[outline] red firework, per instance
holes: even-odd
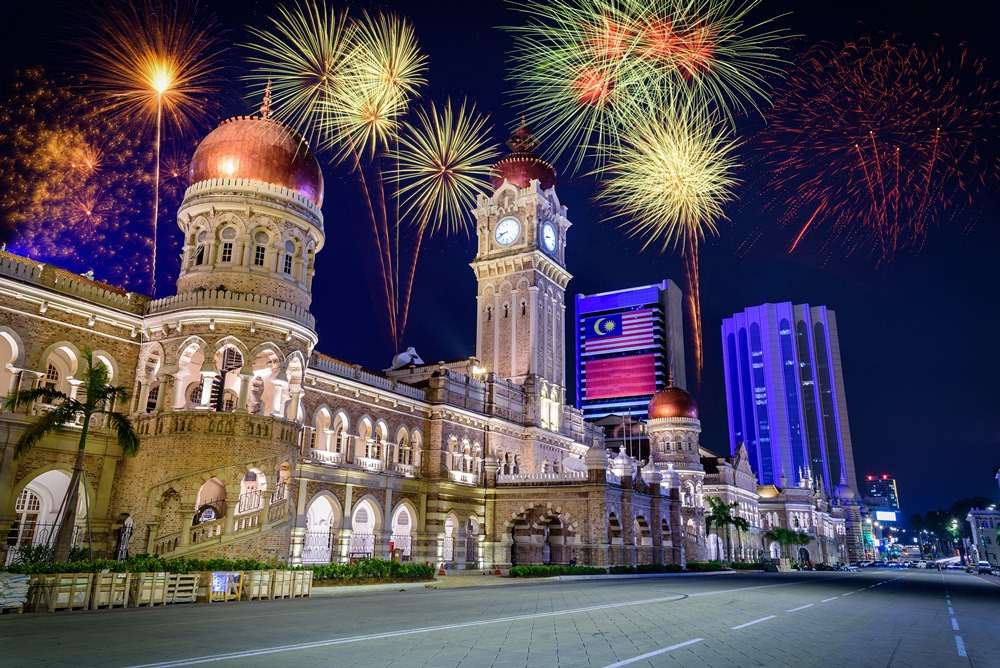
[[[780,92],[759,145],[772,172],[775,200],[770,203],[784,212],[778,222],[794,230],[789,253],[812,235],[824,233],[823,252],[828,258],[835,245],[848,255],[863,251],[883,263],[902,251],[919,251],[931,226],[951,222],[995,173],[995,163],[981,153],[997,129],[997,83],[986,76],[982,61],[971,58],[962,46],[953,55],[941,48],[929,52],[891,37],[878,42],[865,38],[839,46],[824,44],[809,49],[799,61],[784,90]]]

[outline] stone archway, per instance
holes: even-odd
[[[514,514],[508,525],[511,537],[511,563],[515,565],[540,564],[568,564],[577,557],[575,546],[579,543],[577,527],[570,516],[559,509],[542,506],[538,506],[528,509],[524,509]]]

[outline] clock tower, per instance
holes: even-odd
[[[540,424],[558,428],[557,407],[565,402],[565,288],[572,277],[565,267],[567,231],[571,224],[556,194],[554,168],[534,153],[538,143],[527,126],[521,126],[507,142],[512,152],[496,163],[491,172],[493,196],[479,195],[474,211],[479,250],[471,265],[478,280],[477,357],[489,372],[535,390],[530,393],[542,399]]]

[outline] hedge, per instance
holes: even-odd
[[[687,561],[687,570],[691,572],[709,572],[726,570],[726,566],[721,561]]]
[[[609,569],[610,573],[615,574],[646,574],[669,573],[678,573],[684,571],[679,564],[640,564],[634,567],[630,566],[614,566]]]
[[[436,571],[435,567],[421,563],[405,563],[376,559],[363,559],[351,564],[336,563],[320,565],[314,565],[306,567],[314,572],[314,580],[335,580],[376,579],[411,580],[416,581],[433,579]]]
[[[529,565],[525,566],[514,566],[509,569],[509,577],[549,577],[567,575],[585,575],[606,574],[608,570],[598,567],[555,565]]]
[[[91,561],[87,559],[78,559],[65,562],[54,562],[46,560],[27,561],[19,560],[7,565],[2,569],[9,572],[23,574],[72,573],[121,572],[156,572],[187,573],[201,571],[232,571],[271,570],[286,567],[280,561],[267,563],[249,559],[178,559],[166,560],[148,555],[137,555],[120,562],[115,560],[100,558]],[[26,555],[19,554],[19,558]]]
[[[763,564],[759,562],[743,562],[737,561],[729,564],[729,567],[735,570],[763,570]]]

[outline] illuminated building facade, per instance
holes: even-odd
[[[900,509],[898,491],[896,479],[886,473],[878,475],[866,475],[862,483],[862,492],[865,503],[874,510],[881,508],[898,511]]]
[[[672,370],[674,386],[686,387],[684,357],[681,291],[673,281],[665,280],[661,283],[590,295],[577,294],[576,299],[576,384],[577,406],[582,409],[585,419],[592,420],[611,415],[644,417],[648,403],[656,390],[668,386]]]
[[[795,305],[787,302],[750,307],[723,320],[722,335],[731,452],[735,453],[740,443],[745,443],[761,484],[799,485],[802,480],[820,487],[831,497],[839,485],[856,486],[856,481],[835,313],[824,306]]]

